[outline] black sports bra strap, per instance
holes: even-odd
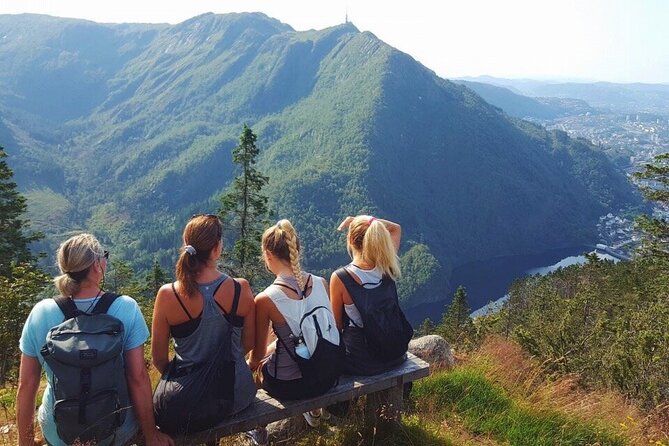
[[[237,313],[238,305],[239,304],[241,287],[239,283],[233,278],[234,288],[234,294],[232,306],[230,315],[234,317]]]
[[[228,314],[225,310],[219,303],[215,298],[216,294],[221,286],[227,279],[220,282],[215,289],[212,295],[212,298],[214,302],[219,308],[223,313],[223,314],[227,315]]]
[[[236,316],[236,314],[239,302],[240,294],[240,286],[238,282],[233,278],[234,289],[234,293],[232,307],[229,314],[219,303],[215,298],[216,293],[220,287],[225,281],[225,280],[220,283],[215,289],[213,294],[215,303],[223,313],[227,316]]]
[[[186,313],[190,320],[193,320],[193,318],[188,311],[180,298],[175,288],[174,281],[171,285],[173,292],[175,295],[177,300],[183,309],[185,313]]]
[[[272,284],[291,290],[297,294],[297,290],[289,285],[278,282],[277,283],[276,281]]]
[[[307,291],[311,288],[313,288],[313,282],[311,274],[308,277],[303,290],[302,291],[302,298],[306,297]],[[289,285],[279,282],[275,280],[273,283],[273,285],[281,286],[282,287],[293,291],[299,298],[299,294],[297,290]],[[310,286],[310,282],[312,282],[311,284]]]

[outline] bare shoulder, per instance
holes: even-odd
[[[335,286],[340,287],[338,286],[343,286],[343,284],[341,280],[336,271],[331,274],[330,281],[331,286]]]
[[[261,292],[255,296],[255,301],[257,305],[260,304],[268,302],[271,302],[271,299],[268,294],[267,295],[264,291],[262,292]]]
[[[169,283],[162,285],[159,289],[156,296],[156,301],[161,300],[163,300],[167,298],[171,298],[174,294],[172,287],[172,283]]]
[[[242,291],[249,290],[251,289],[250,285],[247,279],[238,277],[233,279],[240,284]]]

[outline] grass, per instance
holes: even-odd
[[[473,369],[464,369],[451,372],[441,372],[419,382],[415,388],[415,397],[418,402],[418,412],[429,410],[436,406],[444,419],[456,417],[471,433],[481,436],[489,436],[499,442],[521,446],[522,445],[624,445],[626,441],[621,437],[610,433],[593,423],[585,423],[576,418],[555,410],[537,409],[524,406],[521,402],[513,400],[504,389],[490,382],[481,371]]]
[[[324,423],[317,429],[307,428],[300,416],[289,433],[273,441],[274,445],[319,446],[453,446],[592,445],[602,446],[633,445],[669,446],[669,407],[663,407],[650,413],[644,413],[614,392],[583,390],[578,383],[578,377],[570,376],[552,379],[543,373],[541,365],[524,354],[519,346],[501,338],[490,338],[477,351],[462,359],[454,370],[434,370],[431,376],[415,383],[407,409],[400,423],[383,430],[363,425],[364,398],[357,401],[348,417],[337,422]],[[14,423],[14,388],[0,389],[0,446],[17,444]],[[246,445],[240,434],[222,439],[219,446]],[[154,382],[160,377],[153,371],[151,377]]]

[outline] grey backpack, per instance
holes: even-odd
[[[41,354],[53,372],[52,387],[55,401],[54,416],[59,437],[67,444],[90,442],[94,444],[113,436],[124,420],[129,401],[123,359],[123,342],[124,326],[120,320],[106,313],[118,295],[105,292],[90,314],[79,310],[70,298],[60,297],[54,299],[65,316],[65,321],[50,330]]]

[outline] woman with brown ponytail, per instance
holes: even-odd
[[[222,250],[222,223],[216,215],[196,215],[188,222],[183,233],[183,245],[176,267],[176,282],[162,286],[156,295],[152,324],[152,362],[164,376],[169,368],[179,388],[179,380],[211,362],[228,336],[232,336],[230,350],[234,363],[234,402],[231,412],[235,413],[247,407],[255,397],[256,387],[244,356],[254,346],[255,326],[255,305],[250,285],[244,278],[233,279],[220,271],[217,264]],[[170,365],[169,354],[170,337],[174,339],[175,361]],[[153,402],[160,401],[159,388]],[[166,429],[182,429],[175,426],[167,426]],[[170,414],[170,407],[165,407],[165,411]],[[156,418],[160,426],[161,416]],[[188,420],[179,420],[185,424]]]
[[[400,245],[401,227],[397,223],[367,215],[360,215],[355,217],[347,216],[338,227],[339,231],[348,230],[347,239],[347,249],[352,259],[351,263],[333,273],[330,282],[330,293],[333,311],[338,327],[342,332],[343,341],[346,349],[345,373],[355,375],[375,375],[393,368],[405,360],[408,342],[412,338],[413,330],[399,307],[395,282],[400,276],[399,260],[397,254]],[[366,325],[362,320],[367,320],[370,326]]]
[[[307,358],[310,354],[302,338],[304,327],[301,323],[306,313],[312,313],[310,309],[319,308],[322,312],[321,328],[324,336],[336,335],[335,345],[339,346],[339,336],[330,307],[327,282],[322,278],[302,271],[300,264],[300,244],[295,230],[290,222],[284,219],[265,231],[262,237],[262,253],[266,268],[276,276],[275,282],[256,296],[256,339],[249,366],[254,370],[259,369],[263,387],[269,394],[280,399],[301,399],[314,396],[314,386],[301,373],[297,356]],[[304,417],[312,427],[318,425],[321,411],[305,412]],[[268,346],[268,331],[270,324],[277,340]],[[322,389],[322,394],[330,389]]]

